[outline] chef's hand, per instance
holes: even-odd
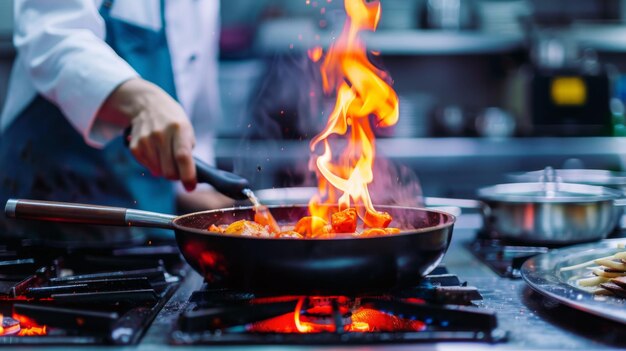
[[[194,189],[197,181],[192,151],[195,144],[194,131],[185,113],[180,105],[158,86],[139,78],[134,78],[123,83],[114,90],[104,103],[99,114],[110,120],[125,120],[126,124],[130,123],[131,130],[129,147],[135,158],[150,170],[153,175],[165,177],[172,180],[181,180],[186,189],[190,191]]]

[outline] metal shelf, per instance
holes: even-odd
[[[474,31],[412,30],[386,30],[382,29],[374,33],[368,33],[364,35],[369,49],[379,51],[385,55],[448,55],[505,53],[522,49],[524,44],[524,36],[520,33],[493,33]],[[291,50],[304,51],[312,47],[320,45],[326,47],[334,40],[337,33],[319,30],[312,21],[304,19],[283,19],[262,23],[257,36],[257,48],[259,52],[264,53],[286,52]]]
[[[476,138],[401,138],[377,139],[377,145],[380,154],[390,158],[397,159],[440,158],[446,157],[457,158],[513,157],[562,156],[580,156],[611,155],[626,156],[626,137],[577,137],[567,138],[549,137],[547,138],[520,138],[498,139]],[[245,152],[241,147],[241,141],[234,139],[218,139],[216,149],[216,156],[223,159],[244,158],[255,158],[254,154],[269,157],[274,160],[289,160],[300,159],[309,153],[308,141],[277,140],[267,141],[261,140],[249,141],[249,149],[255,152]]]
[[[489,33],[477,32],[424,31],[412,30],[382,30],[365,36],[371,48],[387,55],[452,55],[475,54],[489,54],[504,53],[522,49],[523,45],[523,35],[507,34],[497,35]]]
[[[599,25],[575,25],[566,33],[576,42],[581,46],[587,48],[591,48],[603,52],[623,53],[626,52],[626,26],[620,25]]]

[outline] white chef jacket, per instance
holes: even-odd
[[[14,43],[18,52],[11,76],[7,99],[0,121],[0,131],[4,131],[31,101],[39,93],[57,105],[76,129],[81,133],[88,144],[95,147],[101,147],[121,132],[122,127],[105,123],[98,118],[98,111],[103,102],[119,84],[139,75],[105,43],[105,22],[98,12],[104,0],[15,0],[15,20]],[[189,117],[196,133],[196,155],[208,162],[213,160],[211,118],[219,113],[219,99],[217,85],[217,60],[219,29],[219,0],[165,0],[166,35],[173,67],[174,79],[178,100]],[[110,16],[141,26],[157,30],[162,26],[160,0],[115,0]]]

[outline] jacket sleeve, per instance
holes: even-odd
[[[115,136],[124,127],[97,120],[97,115],[99,108],[112,91],[120,84],[138,74],[105,43],[105,26],[103,18],[99,14],[97,0],[15,0],[15,24],[14,43],[27,73],[26,79],[30,79],[39,93],[57,105],[76,129],[83,135],[87,143],[95,147],[101,147]]]

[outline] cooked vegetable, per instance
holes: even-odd
[[[331,233],[331,229],[328,227],[328,223],[323,219],[319,217],[313,216],[307,216],[300,219],[296,224],[294,230],[304,237],[307,238],[318,238],[327,236]]]
[[[270,237],[270,234],[266,226],[261,225],[255,222],[250,221],[246,220],[239,220],[231,224],[224,230],[224,234],[235,234],[244,236],[263,237]]]
[[[338,233],[352,233],[356,232],[357,226],[357,214],[356,210],[352,208],[349,208],[342,211],[332,214],[331,219],[331,223],[333,232]]]
[[[401,232],[399,228],[387,228],[392,219],[388,213],[378,212],[370,218],[381,227],[371,227],[365,222],[365,228],[359,232],[358,225],[358,215],[356,209],[350,208],[333,213],[330,217],[330,223],[323,218],[316,216],[304,216],[293,226],[286,225],[280,226],[273,217],[266,206],[255,206],[254,221],[246,220],[238,220],[228,225],[224,224],[212,224],[206,229],[211,232],[229,235],[237,235],[257,237],[302,239],[303,238],[332,238],[339,234],[351,234],[356,237],[371,237],[397,234]]]
[[[375,228],[385,228],[391,223],[392,219],[391,215],[385,212],[369,212],[369,211],[365,213],[363,220],[368,227]]]
[[[208,229],[211,232],[219,233],[223,233],[223,229],[213,224],[212,223]]]

